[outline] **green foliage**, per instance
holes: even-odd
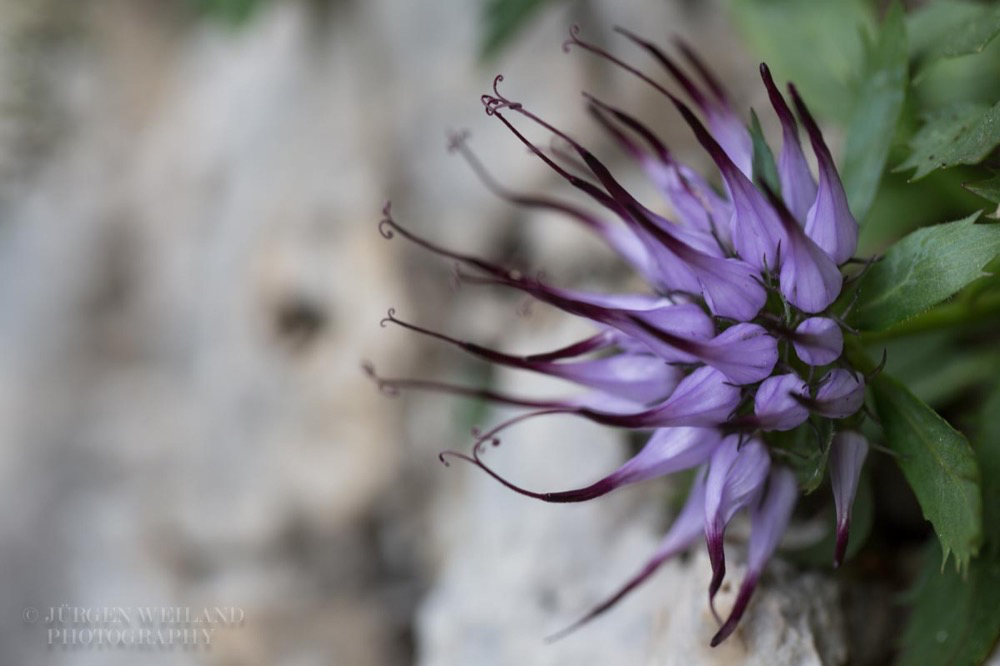
[[[756,55],[768,63],[778,80],[793,80],[808,103],[818,113],[831,118],[844,119],[849,117],[854,107],[855,93],[851,79],[860,71],[863,60],[861,33],[873,28],[876,22],[872,4],[866,0],[812,0],[805,2],[798,0],[729,0],[738,27]]]
[[[963,182],[982,178],[977,175],[969,175],[970,168],[965,166],[953,169],[936,171],[915,185],[899,173],[891,170],[884,174],[876,200],[860,232],[857,256],[864,257],[881,254],[893,243],[910,232],[925,226],[937,224],[942,221],[959,219],[983,208],[981,200],[962,186]]]
[[[854,108],[848,126],[848,135],[841,173],[852,211],[859,221],[864,220],[874,200],[886,163],[902,110],[907,86],[907,41],[902,8],[895,2],[888,12],[874,44],[866,45],[867,57]]]
[[[913,601],[914,609],[905,632],[899,663],[903,666],[928,664],[961,665],[982,663],[1000,637],[1000,514],[1000,419],[1000,385],[993,390],[983,407],[976,449],[982,471],[984,524],[986,528],[984,553],[971,562],[967,575],[963,577],[956,571],[939,569],[940,549],[936,543],[929,544],[922,574],[916,588]]]
[[[966,2],[935,2],[916,14],[912,22],[921,39],[914,49],[915,70],[918,78],[930,66],[942,60],[979,53],[1000,33],[1000,7]]]
[[[982,52],[986,45],[1000,33],[1000,8],[982,6],[981,11],[975,16],[967,18],[957,25],[950,28],[928,55],[929,59],[949,58]]]
[[[978,15],[983,6],[976,0],[933,0],[908,12],[906,18],[908,34],[910,38],[911,53],[915,61],[922,60],[921,55],[939,47],[945,35],[959,24]]]
[[[977,164],[987,157],[1000,143],[1000,103],[988,108],[973,102],[960,101],[946,108],[927,115],[923,126],[910,142],[910,155],[896,170],[917,169],[911,180],[919,180],[936,169],[951,167],[960,164]]]
[[[1000,224],[973,224],[979,216],[978,212],[962,220],[921,229],[910,234],[889,249],[884,258],[870,269],[860,284],[856,322],[864,330],[882,330],[920,313],[949,297],[984,274],[981,269],[1000,253]]]
[[[945,562],[949,554],[954,553],[958,569],[964,569],[978,551],[982,541],[982,502],[979,465],[969,442],[934,411],[918,399],[899,381],[884,373],[874,379],[871,388],[888,446],[898,454],[897,462],[917,498],[925,518],[931,522],[941,544]]]
[[[517,34],[541,8],[553,0],[486,0],[482,15],[482,35],[480,47],[480,56],[485,59],[496,56]]]
[[[966,189],[971,191],[978,195],[995,203],[1000,204],[1000,173],[995,173],[992,177],[988,179],[965,184]]]

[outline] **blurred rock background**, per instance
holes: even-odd
[[[548,7],[498,60],[478,62],[479,4],[465,0],[282,0],[261,3],[239,24],[199,16],[197,3],[144,0],[3,0],[0,4],[0,551],[0,664],[428,664],[775,664],[845,663],[837,591],[825,577],[776,566],[739,634],[719,651],[706,648],[715,625],[705,605],[706,562],[702,556],[672,566],[608,616],[554,646],[541,641],[601,599],[640,566],[668,522],[669,484],[652,484],[581,507],[551,507],[513,495],[474,470],[439,465],[437,451],[468,445],[468,427],[500,418],[451,399],[422,395],[382,397],[360,371],[361,360],[372,359],[383,374],[458,378],[545,391],[551,387],[535,379],[485,376],[481,365],[397,329],[380,329],[377,322],[392,305],[402,317],[506,349],[542,350],[580,333],[541,307],[525,318],[510,295],[451,286],[449,265],[376,231],[381,203],[390,196],[399,221],[463,250],[546,271],[567,283],[599,287],[628,279],[612,256],[567,222],[512,209],[489,193],[445,147],[447,130],[470,128],[472,147],[505,184],[530,190],[559,189],[554,177],[483,113],[478,99],[498,71],[506,74],[505,91],[576,134],[608,147],[583,114],[578,92],[584,88],[639,110],[689,162],[707,164],[677,120],[651,91],[581,52],[565,56],[559,46],[573,22],[598,41],[611,41],[610,25],[625,24],[658,39],[682,33],[706,55],[743,103],[762,103],[753,66],[716,2],[587,0]],[[210,650],[48,647],[45,622],[25,622],[24,608],[75,607],[240,607],[245,624],[216,632]],[[514,430],[494,461],[525,485],[552,488],[588,482],[615,466],[629,451],[621,433],[555,419]]]

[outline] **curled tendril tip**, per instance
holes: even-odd
[[[391,202],[387,201],[382,210],[382,214],[383,216],[378,225],[379,233],[386,239],[391,239],[395,236],[395,232],[393,230],[396,224],[392,217],[391,210]]]
[[[387,316],[380,320],[380,326],[384,329],[388,323],[397,323],[397,320],[395,318],[396,310],[394,307],[390,307],[387,312]]]
[[[390,382],[378,376],[374,364],[369,361],[364,361],[361,365],[362,369],[367,376],[375,382],[377,388],[382,394],[391,397],[396,397],[399,393],[399,389]]]
[[[579,35],[581,31],[579,24],[573,24],[569,29],[569,38],[562,43],[562,49],[565,53],[569,53],[573,45],[579,44]]]

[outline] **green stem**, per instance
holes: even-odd
[[[862,332],[860,341],[866,345],[913,335],[920,333],[948,328],[979,321],[989,316],[1000,314],[1000,294],[991,294],[971,301],[959,300],[942,305],[911,318],[886,330]]]

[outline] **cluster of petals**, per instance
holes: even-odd
[[[712,602],[726,575],[724,533],[735,514],[747,512],[751,525],[745,574],[732,609],[711,642],[715,646],[732,634],[788,524],[799,493],[795,472],[774,456],[770,433],[809,427],[823,419],[835,420],[835,435],[824,443],[837,514],[836,565],[845,555],[852,503],[868,444],[849,419],[863,407],[865,379],[843,359],[843,323],[831,308],[843,290],[842,266],[855,254],[858,230],[835,164],[819,127],[793,85],[787,88],[791,105],[762,64],[761,79],[781,127],[782,144],[775,160],[778,184],[772,189],[753,173],[754,150],[750,132],[705,64],[683,43],[678,49],[692,76],[660,47],[624,29],[617,31],[661,66],[694,108],[650,76],[580,36],[575,28],[566,44],[611,61],[661,91],[717,167],[722,189],[675,159],[655,133],[635,117],[609,103],[584,95],[589,114],[642,169],[669,204],[670,215],[642,204],[615,178],[610,169],[579,141],[500,92],[496,77],[492,93],[481,97],[487,114],[507,127],[518,140],[591,203],[591,208],[546,196],[515,193],[500,187],[467,146],[463,135],[451,142],[494,191],[520,206],[561,212],[603,239],[650,284],[649,294],[599,294],[554,286],[541,279],[439,245],[396,223],[387,205],[380,229],[385,237],[399,235],[458,264],[458,280],[513,289],[594,325],[594,335],[556,351],[520,356],[466,342],[398,318],[393,310],[385,321],[434,338],[494,364],[560,377],[586,389],[562,399],[538,399],[430,381],[384,379],[369,371],[387,392],[410,388],[447,391],[528,410],[478,437],[471,454],[448,450],[441,458],[468,460],[511,489],[546,502],[578,502],[594,499],[624,486],[690,469],[696,478],[685,505],[644,567],[609,599],[592,610],[570,630],[606,611],[671,557],[704,540],[714,573],[708,591]],[[589,486],[545,493],[519,487],[483,462],[484,442],[497,442],[498,432],[525,419],[563,412],[612,426],[652,432],[645,446],[623,465]],[[565,148],[546,150],[527,140],[518,123],[532,124],[552,134]],[[800,137],[801,123],[818,170],[814,177]]]

